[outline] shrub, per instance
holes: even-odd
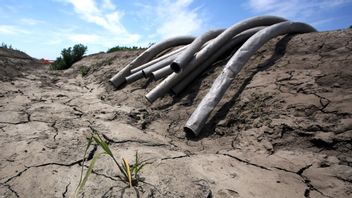
[[[81,44],[77,44],[73,46],[73,48],[70,47],[66,49],[65,47],[61,52],[61,57],[58,57],[50,67],[55,70],[62,70],[70,68],[74,63],[82,59],[83,56],[87,50],[87,47]]]
[[[132,51],[134,50],[145,49],[145,48],[134,46],[130,47],[124,46],[116,46],[112,48],[111,47],[108,51],[107,49],[107,53],[109,53],[119,51]]]
[[[84,67],[80,67],[80,72],[82,76],[86,76],[88,73],[90,69],[91,68],[87,67],[83,66]]]
[[[12,45],[7,45],[6,43],[2,42],[1,47],[7,49],[13,49]]]

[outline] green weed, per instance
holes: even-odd
[[[138,186],[138,182],[143,180],[142,179],[139,174],[143,167],[147,164],[147,160],[141,161],[137,150],[135,156],[135,161],[131,166],[126,159],[122,158],[122,164],[119,163],[109,147],[108,143],[104,141],[101,137],[97,132],[98,131],[93,130],[92,136],[88,139],[88,143],[84,153],[81,172],[80,179],[77,187],[75,191],[75,197],[82,191],[89,177],[92,172],[98,158],[103,155],[107,155],[111,157],[115,164],[118,168],[122,175],[122,179],[129,187]],[[94,143],[99,146],[104,151],[101,153],[95,154],[92,159],[85,174],[84,173],[84,164],[86,160],[88,150],[92,145]]]

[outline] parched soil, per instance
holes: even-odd
[[[213,81],[221,71],[226,61],[220,61],[211,69],[204,74],[179,96],[166,96],[150,105],[143,96],[158,83],[143,79],[116,91],[107,80],[136,57],[142,51],[125,51],[106,54],[102,53],[88,56],[66,71],[52,71],[32,60],[19,65],[16,61],[23,59],[0,57],[0,164],[0,194],[4,197],[71,197],[79,181],[83,155],[87,142],[87,136],[93,128],[101,133],[119,160],[123,157],[133,163],[135,150],[148,162],[140,176],[146,179],[135,188],[129,188],[119,177],[120,173],[108,157],[101,157],[80,196],[85,197],[178,197],[266,197],[270,198],[293,197],[352,197],[352,29],[337,31],[284,36],[273,39],[259,50],[250,60],[235,80],[208,121],[199,138],[189,137],[183,132],[184,124],[211,86]],[[88,74],[83,78],[79,71],[84,67],[89,68]],[[90,156],[101,151],[95,147],[89,150]]]

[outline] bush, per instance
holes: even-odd
[[[81,44],[77,44],[73,46],[73,48],[70,47],[66,49],[65,47],[61,52],[61,57],[58,57],[50,67],[55,70],[62,70],[70,68],[74,63],[82,59],[83,55],[86,53],[87,49],[87,47]]]
[[[134,46],[130,47],[124,46],[116,46],[112,48],[111,47],[108,51],[107,49],[107,53],[109,53],[119,51],[132,51],[134,50],[145,49],[145,48]]]
[[[86,76],[88,73],[90,69],[89,67],[83,67],[85,66],[81,67],[80,68],[80,72],[82,76]]]
[[[12,45],[7,45],[6,43],[2,42],[1,47],[7,49],[13,49]]]

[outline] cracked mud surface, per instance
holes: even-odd
[[[0,99],[0,195],[4,197],[71,197],[78,183],[84,150],[87,142],[86,137],[92,127],[100,132],[109,143],[116,156],[133,160],[134,151],[138,150],[143,159],[150,159],[150,163],[143,169],[142,176],[146,178],[137,189],[126,189],[126,184],[120,181],[117,170],[109,158],[103,157],[99,160],[81,197],[136,197],[137,192],[141,197],[339,197],[352,197],[352,51],[352,30],[346,30],[281,37],[275,38],[263,47],[251,59],[229,89],[198,138],[187,137],[182,130],[183,125],[207,91],[223,67],[221,62],[179,96],[174,98],[167,96],[151,105],[143,98],[145,94],[157,84],[143,79],[116,91],[105,81],[141,52],[120,52],[88,56],[67,71],[52,71],[31,61],[19,65],[15,58],[7,59],[2,58],[1,67],[8,68],[13,64],[17,65],[10,75],[1,70]],[[91,67],[88,75],[82,78],[79,72],[79,67]],[[89,150],[91,155],[101,150]]]

